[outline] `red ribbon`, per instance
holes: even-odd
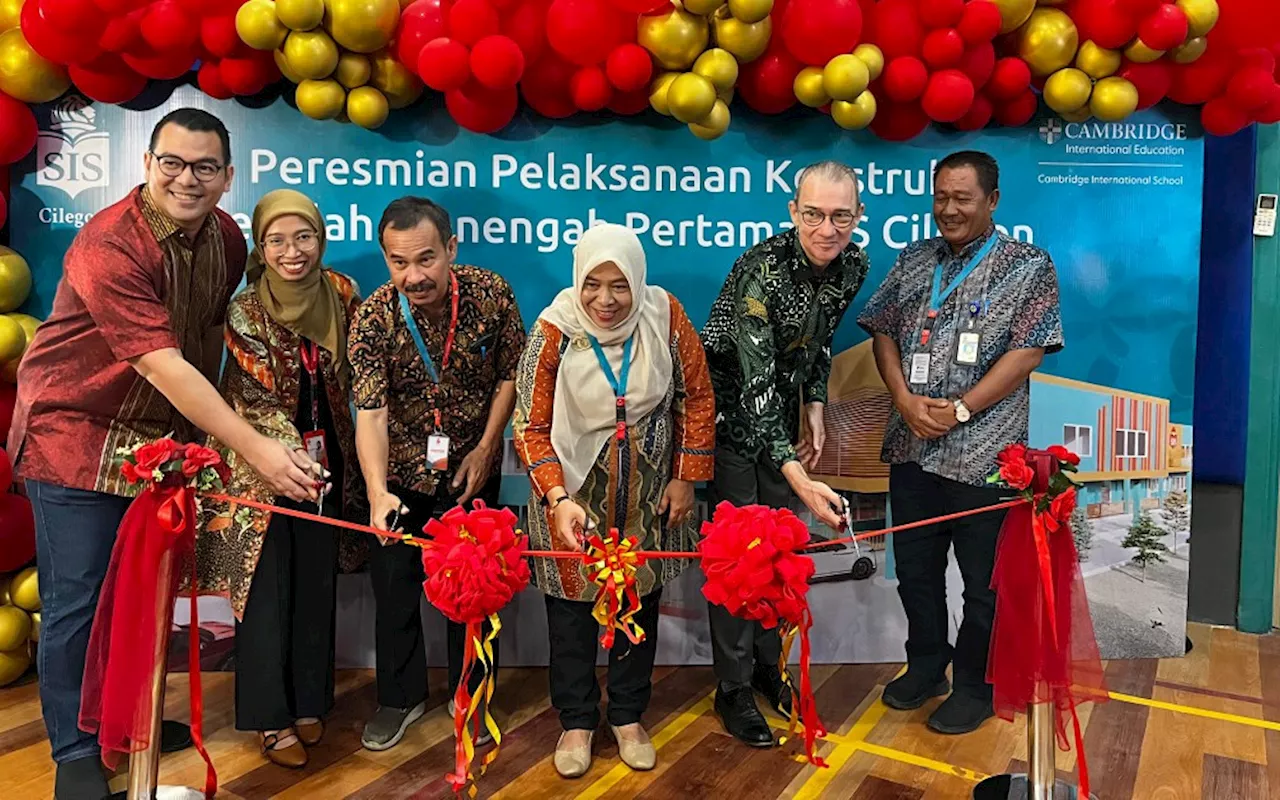
[[[104,764],[114,769],[121,755],[142,751],[150,747],[153,716],[152,678],[165,649],[163,637],[168,635],[179,576],[176,567],[185,556],[191,563],[193,581],[195,576],[194,550],[196,510],[194,493],[185,487],[157,487],[151,486],[134,499],[121,522],[95,614],[86,659],[79,726],[87,732],[97,734]],[[205,796],[211,799],[217,792],[217,776],[204,744],[197,600],[192,594],[189,636],[191,731],[194,745],[206,764]],[[161,573],[165,557],[171,558],[167,576]]]

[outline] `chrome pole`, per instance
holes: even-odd
[[[1056,779],[1055,748],[1056,744],[1055,715],[1056,710],[1052,702],[1030,704],[1027,715],[1028,723],[1028,776],[1030,800],[1054,800]]]
[[[172,624],[173,604],[174,599],[170,591],[161,591],[157,597],[157,606],[155,616],[157,628],[151,686],[151,704],[149,708],[136,710],[139,716],[150,715],[150,732],[147,748],[130,754],[127,796],[128,800],[152,800],[156,793],[161,752],[161,728],[164,706],[169,635]],[[158,567],[156,579],[161,587],[172,587],[173,554],[170,550],[163,555]]]

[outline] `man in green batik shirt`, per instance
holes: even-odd
[[[840,162],[822,161],[801,170],[789,208],[794,227],[757,244],[736,261],[701,333],[717,400],[717,445],[713,491],[715,502],[727,501],[737,506],[761,504],[776,508],[789,507],[793,493],[823,522],[838,529],[842,518],[842,501],[827,485],[809,478],[806,469],[815,467],[825,440],[823,415],[830,372],[832,335],[868,273],[866,254],[850,241],[863,212],[855,171]],[[715,706],[728,732],[748,744],[767,748],[773,744],[772,731],[755,703],[751,689],[759,691],[782,716],[790,716],[790,696],[778,668],[782,647],[776,630],[765,631],[759,624],[734,617],[714,603],[709,609],[713,655],[718,682]],[[800,419],[802,404],[806,423],[802,437]]]

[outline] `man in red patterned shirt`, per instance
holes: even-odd
[[[223,321],[229,298],[241,279],[247,252],[243,234],[230,216],[215,207],[232,182],[229,136],[223,122],[204,111],[183,108],[169,113],[155,126],[143,163],[147,182],[92,218],[69,247],[49,318],[41,325],[18,370],[19,393],[8,444],[31,500],[36,517],[39,582],[43,601],[42,636],[38,667],[43,713],[57,768],[56,800],[98,800],[108,794],[95,738],[79,729],[80,691],[91,624],[119,524],[136,490],[123,480],[116,450],[169,435],[181,441],[195,441],[206,432],[225,442],[264,476],[276,491],[298,500],[316,497],[312,460],[255,431],[223,401],[213,384],[220,365]],[[187,732],[169,725],[172,739]]]

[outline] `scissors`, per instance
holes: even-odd
[[[317,463],[314,466],[315,471],[320,473],[322,482],[318,489],[317,504],[317,516],[324,516],[323,508],[323,504],[329,485],[325,480],[328,476],[321,465]]]

